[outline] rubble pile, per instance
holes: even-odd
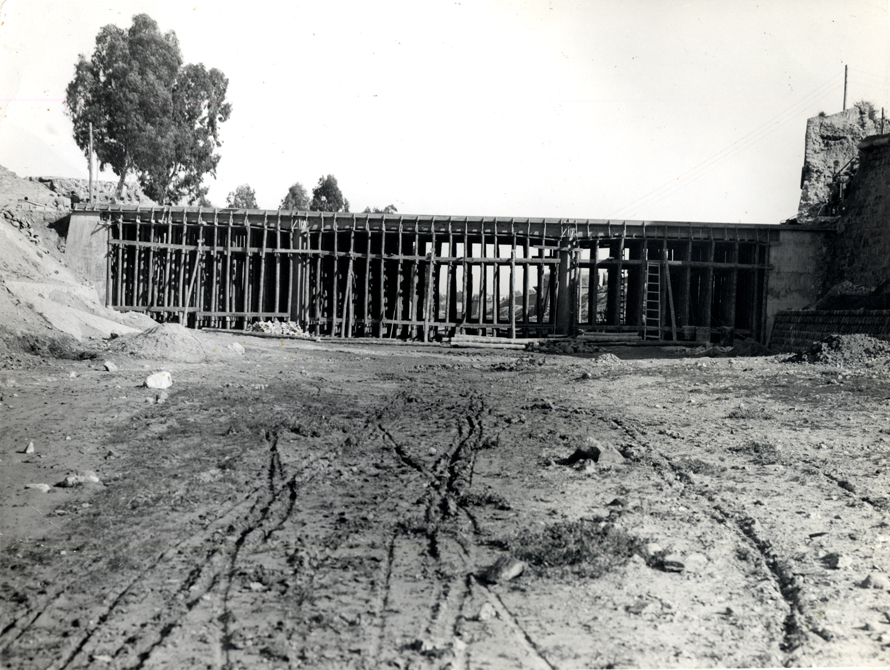
[[[809,349],[796,356],[793,360],[847,367],[853,367],[867,364],[882,360],[890,360],[890,343],[864,334],[853,334],[849,335],[832,335],[820,341],[814,342]]]
[[[179,324],[171,323],[163,323],[150,328],[142,332],[113,339],[107,348],[110,353],[122,354],[142,359],[194,363],[203,362],[207,356],[200,339],[190,330]]]
[[[271,321],[258,321],[252,324],[250,328],[251,332],[258,332],[278,336],[291,336],[302,337],[305,335],[300,325],[292,321],[283,322],[269,320]]]

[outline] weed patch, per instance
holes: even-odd
[[[730,448],[731,451],[750,455],[755,463],[761,465],[769,465],[783,463],[784,459],[777,446],[769,442],[763,441],[750,440],[742,445]]]
[[[624,564],[642,548],[639,540],[601,519],[582,519],[577,521],[559,522],[540,529],[525,531],[507,541],[514,555],[540,571],[556,568],[565,568],[578,575],[593,578],[599,577]]]

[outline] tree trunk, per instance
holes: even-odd
[[[121,200],[127,172],[127,167],[122,172],[116,189],[115,196],[119,201]]]

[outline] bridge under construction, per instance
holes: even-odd
[[[820,252],[820,228],[778,225],[383,214],[79,205],[72,215],[66,251],[104,296],[106,305],[120,311],[142,311],[161,321],[179,321],[193,327],[240,329],[257,320],[291,320],[318,336],[432,339],[460,334],[529,337],[585,332],[635,332],[650,340],[709,340],[723,332],[766,341],[771,316],[779,309],[799,306],[815,288],[808,286],[806,269]]]

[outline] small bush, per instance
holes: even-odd
[[[483,493],[473,492],[468,492],[462,495],[459,502],[463,506],[472,506],[476,507],[493,506],[499,510],[511,510],[512,506],[504,497],[496,493],[487,491]]]
[[[767,465],[782,463],[784,459],[776,446],[768,442],[760,442],[755,440],[751,440],[740,446],[730,448],[730,451],[750,454],[756,464]]]
[[[601,519],[583,519],[575,521],[558,522],[540,529],[524,531],[508,542],[514,556],[538,569],[567,568],[579,575],[595,578],[603,575],[627,562],[641,547],[639,540]]]
[[[775,418],[775,416],[765,408],[742,407],[731,411],[727,416],[728,419],[749,419],[770,420]]]

